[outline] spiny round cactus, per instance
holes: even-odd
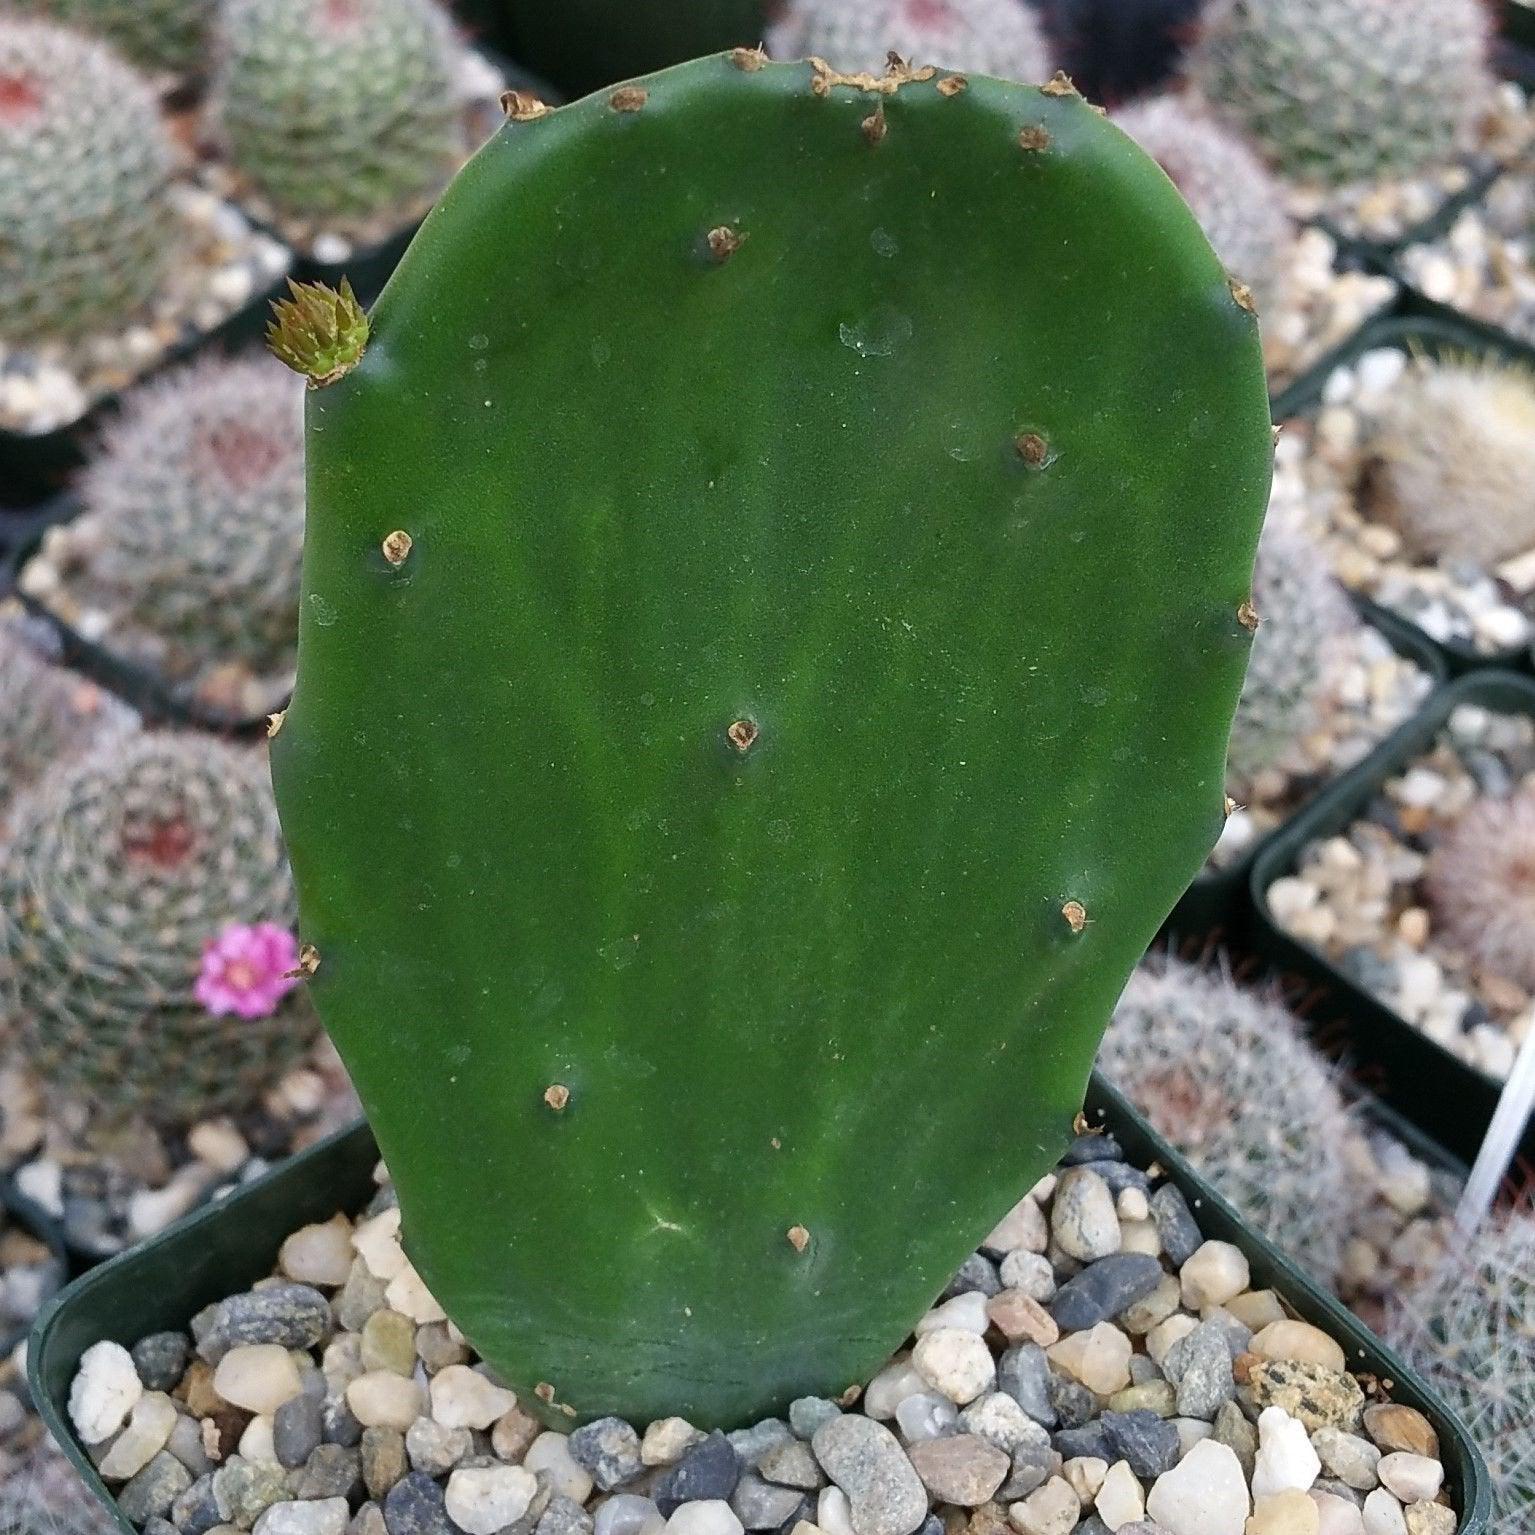
[[[1460,559],[1490,567],[1535,545],[1535,378],[1527,369],[1495,361],[1418,361],[1412,363],[1371,424],[1366,441],[1364,500],[1368,514],[1398,529],[1412,553],[1429,560]]]
[[[286,681],[294,657],[305,501],[302,385],[271,359],[259,357],[233,361],[205,360],[133,394],[81,481],[82,517],[56,531],[47,548],[75,600],[106,615],[110,634],[128,650],[153,656],[174,682],[192,681],[216,666],[234,663],[252,675]]]
[[[1525,788],[1506,798],[1483,798],[1462,814],[1430,852],[1425,879],[1435,915],[1443,935],[1468,956],[1477,968],[1528,989],[1535,988],[1535,789]]]
[[[1522,1211],[1477,1234],[1449,1257],[1427,1284],[1400,1301],[1388,1330],[1391,1343],[1435,1386],[1466,1425],[1487,1462],[1493,1485],[1493,1512],[1488,1535],[1526,1535],[1535,1525],[1535,1215]]]
[[[1447,162],[1466,147],[1491,97],[1487,8],[1478,0],[1211,0],[1199,42],[1187,63],[1188,78],[1205,99],[1249,134],[1285,176],[1295,181],[1340,184],[1406,175]]]
[[[1098,1058],[1099,1067],[1259,1230],[1328,1284],[1336,1277],[1355,1199],[1343,1153],[1351,1120],[1330,1068],[1307,1041],[1299,1023],[1276,999],[1238,987],[1227,975],[1169,959],[1146,965],[1134,973],[1120,1000]]]
[[[0,873],[7,1011],[21,1054],[54,1091],[84,1100],[107,1121],[139,1116],[169,1126],[248,1106],[308,1049],[317,1028],[305,994],[275,968],[292,969],[295,902],[262,753],[187,733],[140,733],[81,759],[19,807],[13,841]]]
[[[1033,83],[1045,80],[1052,71],[1049,50],[1037,22],[1020,0],[794,0],[782,20],[770,30],[766,46],[775,58],[823,57],[837,70],[881,72],[891,51],[915,65],[933,65]]]
[[[59,763],[79,755],[100,739],[118,736],[137,725],[136,717],[128,707],[90,683],[47,661],[21,621],[0,620],[0,842],[16,800]]]
[[[176,218],[167,198],[177,156],[152,88],[105,44],[49,21],[0,15],[0,341],[19,346],[53,338],[70,339],[129,321],[157,291],[177,252]]]
[[[1333,695],[1341,640],[1358,625],[1354,609],[1330,570],[1325,553],[1312,536],[1287,521],[1271,520],[1263,533],[1255,566],[1253,600],[1259,619],[1228,751],[1228,772],[1232,788],[1239,791],[1264,771],[1282,767],[1298,740],[1316,728]]]
[[[465,149],[455,86],[460,50],[446,14],[431,0],[227,0],[218,17],[218,63],[211,105],[213,126],[238,172],[284,216],[343,231],[419,204],[439,191]]]
[[[146,67],[179,72],[195,71],[203,60],[216,0],[31,0],[60,19],[103,36],[132,60]]]
[[[1163,96],[1132,105],[1115,114],[1114,121],[1159,163],[1177,187],[1231,274],[1251,289],[1261,309],[1273,298],[1293,233],[1279,185],[1248,145],[1192,106],[1185,98]]]
[[[34,1447],[19,1461],[5,1466],[0,1481],[0,1535],[116,1535],[117,1523],[87,1487],[76,1470],[47,1440]]]

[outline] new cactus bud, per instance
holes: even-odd
[[[144,732],[107,745],[70,766],[18,808],[12,842],[0,867],[0,931],[10,1028],[20,1053],[54,1091],[83,1100],[106,1121],[138,1116],[171,1127],[251,1105],[311,1044],[317,1026],[301,989],[283,973],[296,967],[298,949],[290,934],[294,896],[260,754],[199,736]]]
[[[1446,163],[1469,147],[1479,118],[1491,102],[1492,78],[1488,67],[1489,9],[1479,0],[1214,0],[1206,7],[1201,36],[1185,67],[1191,84],[1221,114],[1247,133],[1283,175],[1293,181],[1339,184],[1407,175]]]
[[[1488,567],[1535,547],[1535,501],[1529,490],[1535,482],[1535,376],[1523,367],[1502,362],[1414,360],[1366,431],[1364,501],[1370,515],[1396,528],[1414,555],[1429,560],[1467,560]]]
[[[298,685],[269,748],[315,969],[308,986],[354,1078],[396,1183],[410,1256],[424,1283],[528,1408],[562,1424],[615,1412],[637,1423],[678,1411],[700,1427],[751,1421],[805,1393],[836,1396],[880,1365],[979,1240],[1065,1146],[1113,998],[1222,825],[1224,747],[1251,637],[1241,617],[1270,476],[1270,425],[1255,323],[1165,175],[1075,93],[898,65],[878,80],[747,51],[692,63],[505,126],[449,187],[377,304],[362,359],[307,399],[309,482]]]
[[[0,15],[0,326],[0,342],[24,346],[51,339],[72,339],[108,327],[125,325],[158,289],[177,251],[176,220],[167,196],[177,157],[153,90],[105,44],[52,22]]]
[[[432,0],[228,0],[218,19],[218,64],[211,101],[211,126],[238,171],[285,218],[319,223],[338,232],[367,227],[382,216],[404,217],[438,192],[465,149],[456,78],[459,49],[447,14]]]
[[[1048,79],[1053,67],[1043,34],[1029,9],[1015,0],[793,0],[782,19],[769,30],[766,46],[777,59],[821,57],[839,70],[881,73],[891,51],[917,65],[933,65],[1035,83]]]

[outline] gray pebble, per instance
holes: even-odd
[[[222,1519],[242,1530],[249,1529],[268,1506],[288,1497],[287,1476],[281,1467],[271,1462],[248,1461],[236,1454],[213,1474],[213,1490]]]
[[[232,1347],[255,1344],[278,1344],[288,1348],[313,1348],[333,1330],[330,1304],[321,1292],[308,1285],[281,1283],[228,1298],[194,1320],[198,1355],[208,1362],[216,1365]]]
[[[353,1413],[343,1397],[327,1398],[323,1406],[322,1415],[323,1435],[326,1442],[346,1447],[356,1447],[360,1442],[364,1428]]]
[[[1165,1378],[1160,1368],[1149,1355],[1135,1354],[1130,1359],[1130,1372],[1132,1384],[1143,1385],[1164,1380]]]
[[[640,1452],[640,1437],[632,1425],[617,1417],[610,1416],[596,1420],[577,1429],[570,1435],[568,1449],[572,1459],[590,1473],[597,1487],[604,1492],[612,1491],[637,1476],[643,1468]]]
[[[358,1449],[322,1443],[313,1450],[302,1468],[289,1476],[289,1484],[292,1496],[299,1499],[325,1499],[337,1497],[351,1498],[362,1485],[360,1457]]]
[[[1077,1136],[1059,1160],[1059,1166],[1068,1167],[1107,1161],[1118,1162],[1123,1160],[1122,1148],[1111,1133],[1084,1133]]]
[[[473,1436],[467,1428],[447,1428],[431,1419],[423,1417],[417,1419],[405,1433],[405,1450],[412,1469],[439,1476],[444,1475],[471,1454],[473,1447]]]
[[[754,1468],[769,1448],[788,1441],[793,1436],[788,1424],[779,1419],[769,1418],[747,1428],[726,1435],[744,1465],[749,1468]]]
[[[1035,1343],[1025,1343],[1010,1349],[1001,1356],[997,1369],[997,1387],[1014,1399],[1029,1417],[1046,1428],[1055,1428],[1058,1418],[1050,1393],[1051,1372],[1048,1360],[1042,1348]]]
[[[861,1416],[845,1415],[822,1426],[814,1436],[812,1447],[825,1472],[849,1497],[853,1535],[914,1535],[928,1515],[927,1491],[895,1436],[881,1423]]]
[[[729,1504],[747,1531],[762,1531],[774,1529],[800,1514],[807,1502],[805,1493],[798,1489],[770,1484],[751,1470],[742,1474]]]
[[[1100,1422],[1112,1453],[1102,1457],[1112,1463],[1121,1459],[1128,1462],[1132,1471],[1142,1479],[1153,1479],[1172,1469],[1180,1459],[1180,1439],[1173,1425],[1146,1408],[1127,1412],[1105,1411]]]
[[[362,1479],[370,1497],[381,1501],[407,1474],[407,1454],[404,1434],[393,1428],[375,1426],[367,1428],[361,1436],[359,1459]]]
[[[582,1505],[565,1495],[556,1495],[551,1498],[547,1507],[539,1517],[535,1527],[536,1535],[593,1535],[594,1519]]]
[[[653,1495],[662,1514],[668,1517],[684,1502],[711,1500],[729,1501],[742,1472],[741,1459],[731,1444],[721,1432],[715,1431],[690,1449],[675,1466],[668,1469],[656,1483]]]
[[[273,1444],[277,1459],[284,1466],[291,1469],[302,1466],[322,1442],[324,1401],[304,1393],[285,1402],[275,1411],[273,1423]]]
[[[1179,1269],[1202,1244],[1204,1239],[1180,1190],[1169,1181],[1157,1189],[1150,1199],[1151,1215],[1161,1242],[1163,1254],[1173,1269]]]
[[[1108,1527],[1096,1513],[1091,1513],[1076,1527],[1072,1535],[1112,1535]]]
[[[1050,1380],[1050,1399],[1060,1425],[1067,1428],[1080,1427],[1094,1420],[1098,1412],[1097,1398],[1087,1387],[1062,1375],[1052,1374]]]
[[[177,1535],[176,1526],[167,1518],[157,1516],[150,1519],[144,1527],[143,1535]]]
[[[1013,1452],[1009,1477],[997,1494],[998,1501],[1005,1503],[1022,1500],[1059,1472],[1063,1459],[1048,1442],[1027,1442],[1020,1444]]]
[[[841,1415],[842,1410],[833,1400],[817,1397],[801,1397],[792,1402],[789,1409],[789,1423],[794,1434],[802,1439],[809,1440],[822,1423]]]
[[[604,1500],[596,1511],[594,1535],[641,1535],[647,1524],[659,1519],[659,1510],[653,1500],[633,1494],[620,1494]]]
[[[967,1257],[939,1298],[940,1302],[960,1294],[977,1291],[989,1297],[1000,1292],[1002,1285],[995,1265],[984,1253],[976,1252]]]
[[[162,1449],[129,1481],[117,1492],[117,1502],[122,1514],[135,1524],[142,1525],[152,1518],[166,1516],[177,1498],[191,1487],[193,1479],[186,1467],[172,1455]]]
[[[1150,1179],[1144,1171],[1127,1163],[1119,1161],[1104,1161],[1092,1164],[1093,1169],[1108,1185],[1111,1192],[1117,1196],[1126,1189],[1133,1188],[1150,1197]]]
[[[180,1413],[172,1429],[165,1448],[186,1466],[196,1479],[214,1471],[214,1465],[205,1451],[202,1440],[201,1421],[185,1413]]]
[[[1093,1422],[1082,1426],[1060,1430],[1051,1437],[1051,1446],[1065,1460],[1083,1457],[1095,1457],[1111,1462],[1115,1457],[1111,1454],[1107,1435],[1101,1422]]]
[[[388,1535],[461,1535],[446,1513],[444,1489],[426,1474],[411,1472],[395,1484],[383,1501],[383,1516]]]
[[[197,1478],[174,1501],[170,1510],[170,1521],[185,1535],[203,1535],[223,1520],[213,1492],[213,1476],[211,1472]]]
[[[1225,1330],[1217,1320],[1202,1324],[1177,1344],[1164,1362],[1167,1372],[1177,1385],[1177,1415],[1211,1421],[1220,1406],[1236,1397],[1232,1358]]]
[[[348,1535],[387,1535],[387,1529],[381,1508],[378,1503],[370,1500],[362,1505],[354,1515],[348,1527]]]
[[[895,1416],[902,1435],[908,1444],[942,1437],[957,1432],[959,1414],[955,1404],[947,1398],[931,1392],[917,1392],[903,1399],[897,1406]]]
[[[178,1331],[164,1331],[148,1335],[135,1344],[130,1352],[136,1371],[147,1390],[169,1392],[179,1384],[191,1353],[191,1341],[185,1333]]]
[[[1157,1258],[1142,1253],[1116,1253],[1091,1263],[1059,1289],[1047,1308],[1063,1333],[1086,1330],[1121,1313],[1155,1289],[1162,1279],[1163,1269]]]
[[[825,1484],[825,1478],[810,1446],[799,1439],[774,1447],[764,1454],[756,1469],[765,1481],[805,1491],[815,1491]]]

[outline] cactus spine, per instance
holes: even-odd
[[[1491,101],[1491,77],[1487,64],[1489,17],[1481,0],[1214,0],[1206,9],[1201,37],[1186,66],[1190,82],[1218,112],[1247,133],[1284,176],[1294,181],[1340,184],[1406,175],[1447,162],[1469,147],[1477,120]]]
[[[883,1361],[976,1243],[1065,1145],[1114,996],[1220,829],[1225,743],[1251,637],[1243,619],[1273,450],[1255,322],[1165,175],[1061,80],[1040,89],[896,64],[878,81],[744,51],[687,64],[551,112],[525,103],[451,186],[378,303],[357,365],[308,395],[309,503],[297,691],[272,746],[274,777],[316,969],[309,986],[381,1140],[419,1275],[501,1376],[551,1421],[680,1412],[700,1426],[747,1422],[805,1392],[837,1395]]]
[[[178,159],[152,89],[105,45],[49,21],[0,15],[0,249],[0,341],[13,346],[75,338],[128,322],[156,291],[176,254],[175,219],[166,194]],[[81,103],[111,103],[111,110],[86,110]]]
[[[181,72],[200,70],[206,57],[208,35],[218,0],[40,0],[41,6],[61,20],[100,34],[135,62],[147,68]]]
[[[316,1027],[302,994],[291,992],[264,1016],[215,1015],[197,996],[205,949],[232,923],[292,925],[293,893],[260,754],[203,737],[148,732],[109,745],[74,764],[18,809],[13,840],[0,872],[8,1019],[22,1054],[54,1091],[85,1099],[106,1121],[138,1115],[170,1127],[251,1104],[311,1043]]]
[[[433,0],[226,0],[219,17],[219,61],[212,101],[212,125],[240,174],[284,217],[345,231],[408,214],[439,191],[464,149],[455,77],[459,52],[448,18]]]

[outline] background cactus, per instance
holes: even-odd
[[[1330,1286],[1336,1277],[1359,1197],[1344,1153],[1351,1121],[1332,1070],[1309,1043],[1298,1022],[1276,998],[1238,987],[1227,974],[1166,959],[1137,969],[1120,999],[1099,1055],[1099,1067],[1264,1235]]]
[[[1489,20],[1483,0],[1209,0],[1200,39],[1186,63],[1190,82],[1213,106],[1251,136],[1283,175],[1295,181],[1337,184],[1406,175],[1444,163],[1469,148],[1478,119],[1491,102],[1492,81],[1487,64]]]
[[[1535,788],[1526,787],[1505,798],[1483,798],[1460,816],[1430,854],[1425,877],[1440,934],[1466,955],[1475,969],[1528,989],[1535,988],[1535,809]]]
[[[218,0],[30,0],[64,21],[101,34],[131,59],[146,67],[186,73],[201,68],[205,58],[210,27]]]
[[[1166,170],[1230,272],[1252,290],[1262,313],[1275,297],[1293,234],[1280,186],[1247,144],[1200,112],[1184,97],[1162,96],[1132,105],[1115,114],[1115,122]]]
[[[260,753],[192,735],[146,733],[115,742],[72,765],[18,809],[13,839],[0,872],[8,1022],[22,1054],[54,1090],[84,1099],[107,1120],[136,1115],[171,1126],[251,1104],[312,1042],[316,1025],[302,994],[289,994],[265,1017],[213,1016],[198,999],[206,949],[232,924],[292,924],[293,893]]]
[[[1314,537],[1293,523],[1271,519],[1264,529],[1254,574],[1254,603],[1260,619],[1227,753],[1231,788],[1238,798],[1260,773],[1284,767],[1301,739],[1317,728],[1330,704],[1346,650],[1341,642],[1358,627],[1356,612],[1332,573],[1325,551]]]
[[[293,664],[304,517],[303,387],[270,357],[237,361],[206,360],[134,393],[81,480],[82,516],[49,532],[45,548],[48,582],[62,581],[72,605],[100,616],[115,648],[131,653],[178,685],[196,683],[218,667],[234,666],[285,693]]]
[[[51,1443],[44,1440],[14,1462],[8,1461],[0,1470],[0,1535],[113,1535],[121,1528],[99,1499],[86,1486],[77,1471]]]
[[[396,1183],[412,1260],[432,1292],[533,1412],[739,1424],[807,1392],[837,1394],[883,1361],[977,1242],[1064,1147],[1113,998],[1220,830],[1225,743],[1249,645],[1244,603],[1271,471],[1271,435],[1256,324],[1165,175],[1062,81],[1041,89],[919,70],[863,81],[745,51],[695,62],[551,112],[524,105],[451,186],[388,284],[356,367],[308,396],[309,499],[297,691],[271,749],[315,969],[310,988],[352,1074]]]
[[[1529,489],[1535,482],[1535,377],[1525,368],[1498,361],[1435,361],[1417,358],[1391,392],[1366,432],[1364,502],[1370,515],[1398,529],[1412,553],[1421,558],[1468,560],[1486,567],[1535,547],[1535,501]]]
[[[128,322],[156,291],[176,254],[178,221],[167,200],[177,156],[152,89],[105,44],[51,22],[0,14],[0,245],[0,342],[20,346],[54,338],[69,339]],[[111,110],[92,110],[88,103],[111,103]]]
[[[95,741],[133,729],[137,719],[127,707],[92,684],[52,664],[43,656],[27,626],[15,619],[0,619],[0,844],[16,801],[58,763],[82,753]]]
[[[344,230],[365,226],[382,216],[405,214],[436,194],[465,150],[457,83],[459,47],[446,14],[431,0],[225,0],[219,11],[217,68],[211,105],[211,127],[238,171],[282,216]]]
[[[1053,71],[1045,38],[1032,13],[1016,0],[793,0],[781,20],[768,30],[768,50],[780,60],[819,56],[839,70],[881,72],[890,51],[915,64],[966,70],[1038,84]]]
[[[1388,1335],[1394,1346],[1424,1373],[1464,1422],[1486,1460],[1494,1486],[1494,1509],[1488,1535],[1527,1535],[1535,1516],[1535,1217],[1526,1212],[1505,1217],[1502,1225],[1482,1229],[1450,1257],[1426,1286],[1402,1299]]]

